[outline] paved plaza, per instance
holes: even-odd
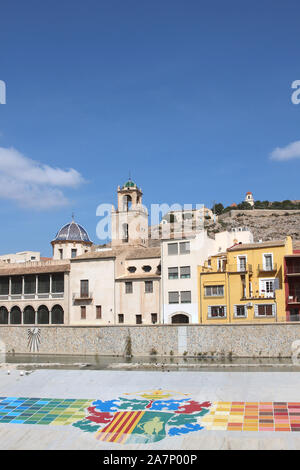
[[[296,372],[169,372],[135,371],[40,370],[21,376],[18,370],[12,370],[9,376],[3,368],[0,372],[0,449],[140,449],[155,450],[180,449],[185,450],[214,449],[300,449],[300,374]]]

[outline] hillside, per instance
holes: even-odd
[[[254,236],[254,241],[265,240],[265,241],[285,238],[288,235],[292,236],[294,240],[300,240],[300,211],[288,211],[290,212],[280,211],[275,212],[269,211],[261,211],[262,213],[258,215],[251,212],[255,211],[232,211],[231,214],[220,215],[217,223],[209,222],[205,223],[209,236],[224,230],[229,230],[236,227],[246,227],[250,229]],[[249,216],[247,212],[251,213]]]

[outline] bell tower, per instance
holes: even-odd
[[[117,191],[118,195],[118,205],[116,210],[112,208],[111,219],[112,245],[147,246],[148,234],[148,213],[146,208],[142,204],[142,191],[130,178],[122,187],[119,186]]]

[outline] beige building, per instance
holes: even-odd
[[[32,261],[40,261],[40,252],[26,251],[22,252],[20,252],[13,254],[0,255],[0,264],[1,262],[10,263],[22,263]]]

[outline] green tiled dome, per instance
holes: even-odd
[[[124,184],[123,188],[129,188],[136,187],[136,184],[130,179]]]

